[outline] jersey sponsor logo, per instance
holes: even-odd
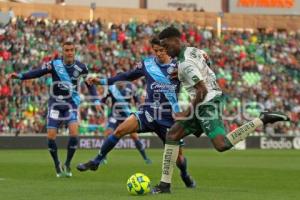
[[[151,89],[154,90],[160,90],[167,91],[165,90],[171,91],[175,91],[177,87],[177,85],[168,84],[162,83],[153,82],[150,86]]]
[[[144,61],[144,64],[147,65],[152,65],[152,61],[149,59],[148,59]],[[153,66],[152,69],[153,71]]]
[[[192,78],[192,80],[196,83],[198,83],[200,81],[199,76],[198,78],[195,74]]]
[[[150,71],[155,72],[156,71],[156,67],[154,66],[153,66],[149,68]]]
[[[176,67],[176,63],[171,63],[170,66],[175,68]],[[172,62],[174,62],[173,60]]]
[[[71,83],[63,81],[59,82],[58,85],[59,89],[64,90],[72,91],[72,90],[76,89],[76,85],[72,85]]]
[[[193,66],[192,65],[188,65],[190,66],[187,66],[184,70],[186,74],[190,74],[193,70]]]
[[[168,67],[167,72],[168,74],[172,74],[174,72],[175,68],[173,66],[169,66],[171,67]]]
[[[154,120],[152,116],[150,115],[148,111],[145,111],[145,115],[148,122],[153,122]]]
[[[194,47],[190,53],[190,56],[195,59],[197,58],[196,51],[197,53],[197,49],[195,48]]]
[[[50,110],[50,115],[49,113],[50,118],[55,119],[59,119],[59,111],[57,110]]]
[[[75,65],[74,64],[74,68],[80,72],[82,72],[82,70],[79,66]]]
[[[77,78],[79,75],[80,74],[79,71],[75,70],[73,73],[73,76]]]
[[[58,70],[58,73],[63,74],[64,74],[64,71],[62,70]]]
[[[109,118],[109,122],[112,123],[116,123],[118,121],[114,118]]]

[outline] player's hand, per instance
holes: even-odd
[[[95,77],[88,77],[86,80],[86,81],[88,85],[99,84],[100,83],[100,79]]]
[[[19,75],[18,74],[14,72],[15,73],[8,74],[7,78],[10,79],[19,79]]]
[[[174,113],[173,118],[174,116],[175,121],[184,120],[185,120],[189,117],[190,113],[190,112],[189,108],[188,110],[182,112]]]
[[[174,79],[178,79],[178,69],[174,69],[174,70],[170,75],[171,78]]]
[[[100,105],[96,105],[95,107],[97,112],[101,113],[101,115],[104,115],[104,111],[102,106]]]

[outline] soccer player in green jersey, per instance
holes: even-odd
[[[274,123],[278,121],[287,121],[290,119],[285,114],[277,112],[262,112],[259,118],[256,118],[233,131],[229,133],[226,132],[221,115],[222,92],[218,86],[214,72],[210,69],[205,52],[199,49],[192,47],[186,47],[181,43],[180,36],[180,32],[175,27],[168,27],[159,34],[159,38],[162,46],[166,48],[168,53],[172,58],[177,57],[178,61],[178,78],[183,86],[187,91],[192,100],[191,105],[184,111],[175,114],[176,123],[172,126],[167,135],[163,159],[162,175],[160,183],[152,189],[152,193],[170,193],[171,181],[173,170],[173,165],[176,161],[178,153],[179,145],[178,141],[184,137],[191,134],[204,132],[210,139],[213,145],[217,151],[222,152],[231,149],[234,145],[243,140],[252,132],[257,128],[269,123]]]

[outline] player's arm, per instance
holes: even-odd
[[[37,78],[49,73],[51,73],[52,69],[51,63],[44,64],[41,68],[28,71],[29,72],[21,73],[13,73],[8,75],[8,78],[11,79],[17,79],[24,80]]]
[[[99,78],[89,77],[87,80],[88,84],[109,85],[113,85],[115,82],[122,81],[132,81],[137,79],[143,76],[144,76],[144,74],[141,66],[140,65],[142,64],[138,64],[135,69],[131,70],[130,71],[121,73],[116,76],[107,79],[105,78]]]
[[[139,104],[140,103],[140,99],[137,93],[137,89],[135,85],[132,85],[132,104],[135,106]]]
[[[84,65],[82,66],[83,72],[82,77],[85,81],[84,82],[87,87],[88,90],[90,95],[92,96],[91,100],[94,104],[95,107],[98,112],[103,113],[104,113],[102,108],[101,105],[101,100],[99,98],[96,87],[95,85],[91,85],[87,83],[87,79],[86,78],[88,74],[88,67],[87,69],[86,65]]]
[[[188,108],[188,109],[180,113],[176,114],[177,119],[178,118],[182,118],[186,117],[190,115],[192,110],[190,109],[195,109],[199,103],[203,102],[208,92],[204,82],[201,74],[198,67],[195,66],[196,64],[192,62],[186,62],[185,65],[182,70],[181,75],[182,76],[184,76],[186,81],[188,81],[191,86],[192,84],[196,91],[195,97],[192,100],[191,104]]]
[[[90,85],[86,83],[88,82],[85,82],[86,85],[88,89],[89,93],[93,98],[93,102],[96,104],[100,104],[101,102],[98,97],[98,95],[97,90],[95,85]]]
[[[194,87],[196,90],[196,95],[194,99],[193,98],[191,105],[192,103],[192,108],[196,108],[196,106],[204,100],[208,92],[204,82],[203,80],[199,80],[194,86]]]

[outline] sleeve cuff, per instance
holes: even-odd
[[[18,79],[22,80],[23,76],[23,74],[21,73],[18,74]]]
[[[107,85],[107,81],[108,83],[107,79],[100,79],[100,85]]]
[[[100,105],[101,103],[99,99],[98,99],[94,101],[95,106],[96,105]]]

